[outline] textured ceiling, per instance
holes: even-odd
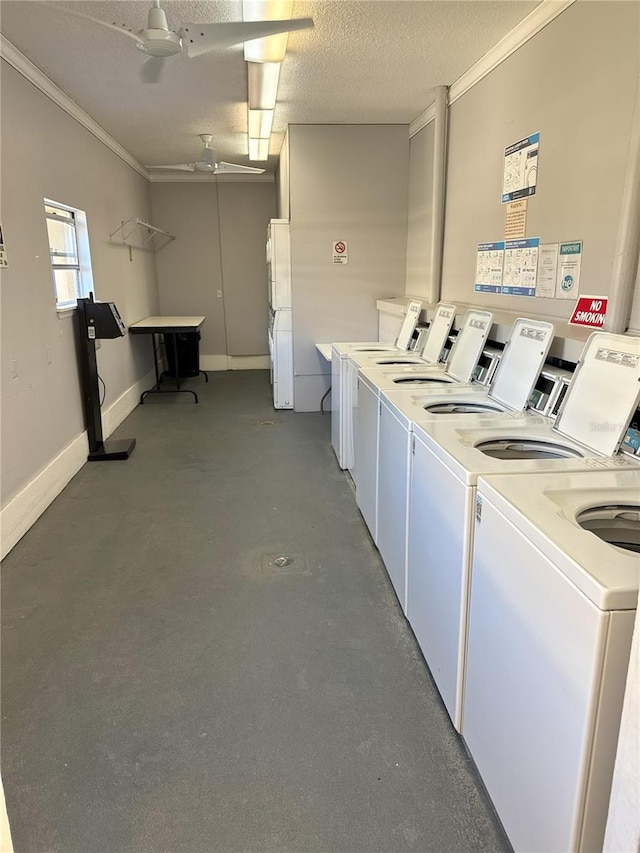
[[[454,82],[537,6],[540,0],[302,0],[294,3],[293,17],[313,17],[315,28],[290,34],[281,76],[268,169],[274,170],[286,124],[379,123],[409,123],[434,102],[434,87]],[[142,84],[137,74],[144,59],[131,40],[108,29],[60,11],[64,5],[105,20],[126,23],[136,31],[144,27],[150,2],[144,0],[40,3],[33,0],[1,0],[0,30],[17,48],[145,166],[194,161],[200,155],[199,133],[212,133],[215,158],[248,165],[246,142],[246,69],[241,46],[223,49],[191,60],[184,53],[168,59],[163,79],[157,84]],[[184,21],[197,23],[242,20],[242,3],[236,2],[192,2],[188,0],[168,0],[162,4],[172,30]]]

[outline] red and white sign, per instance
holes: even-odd
[[[603,328],[607,310],[608,298],[599,296],[580,296],[578,299],[572,315],[569,324],[597,328]]]
[[[346,241],[338,240],[333,242],[332,247],[332,260],[334,264],[348,264],[348,247]]]

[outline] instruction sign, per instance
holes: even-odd
[[[505,244],[503,240],[498,242],[482,243],[477,244],[477,261],[475,285],[475,292],[481,292],[501,293],[502,288],[504,254]]]
[[[504,154],[504,165],[502,203],[506,203],[533,195],[536,193],[540,133],[535,133],[506,147]]]
[[[575,299],[579,292],[582,251],[582,241],[559,243],[557,275],[555,294],[556,298],[569,299]]]
[[[348,245],[346,241],[338,240],[333,242],[332,247],[332,260],[333,264],[339,264],[343,265],[348,263]]]
[[[505,218],[504,235],[505,239],[513,239],[524,238],[526,234],[527,206],[527,198],[519,201],[510,202],[506,205]]]
[[[603,328],[606,317],[608,298],[601,296],[580,296],[568,324],[598,328]]]
[[[506,295],[527,296],[535,297],[540,237],[534,237],[515,240],[505,241],[504,266],[502,294]]]
[[[559,243],[550,243],[539,246],[538,273],[536,287],[536,296],[542,298],[554,298],[555,294],[557,272]]]

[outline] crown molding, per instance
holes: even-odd
[[[214,175],[205,173],[189,172],[175,173],[171,174],[167,173],[157,173],[149,170],[149,179],[151,183],[184,183],[201,182],[224,183],[243,183],[248,182],[253,183],[257,182],[272,183],[276,182],[274,173],[255,174],[226,174]]]
[[[4,35],[0,34],[0,57],[4,60],[70,116],[74,119],[144,178],[149,179],[149,174],[143,165],[138,161],[112,137],[108,133],[45,74],[19,51]]]
[[[411,138],[430,123],[435,120],[435,101],[417,117],[409,126],[409,137]]]
[[[543,0],[534,10],[466,72],[457,79],[449,88],[449,105],[462,96],[563,12],[577,0]],[[409,138],[415,135],[429,123],[435,119],[435,104],[432,104],[409,125]]]

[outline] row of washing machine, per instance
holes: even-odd
[[[602,847],[640,578],[640,458],[624,442],[640,399],[640,339],[601,332],[591,334],[574,373],[545,365],[553,335],[552,325],[529,319],[515,321],[503,351],[488,349],[491,313],[469,310],[444,364],[404,353],[396,346],[374,352],[353,351],[344,359],[332,353],[332,370],[344,360],[350,396],[340,432],[353,437],[341,464],[352,471],[359,506],[450,717],[467,744],[515,851],[587,851]],[[425,341],[429,352],[445,353],[455,307],[440,305]]]

